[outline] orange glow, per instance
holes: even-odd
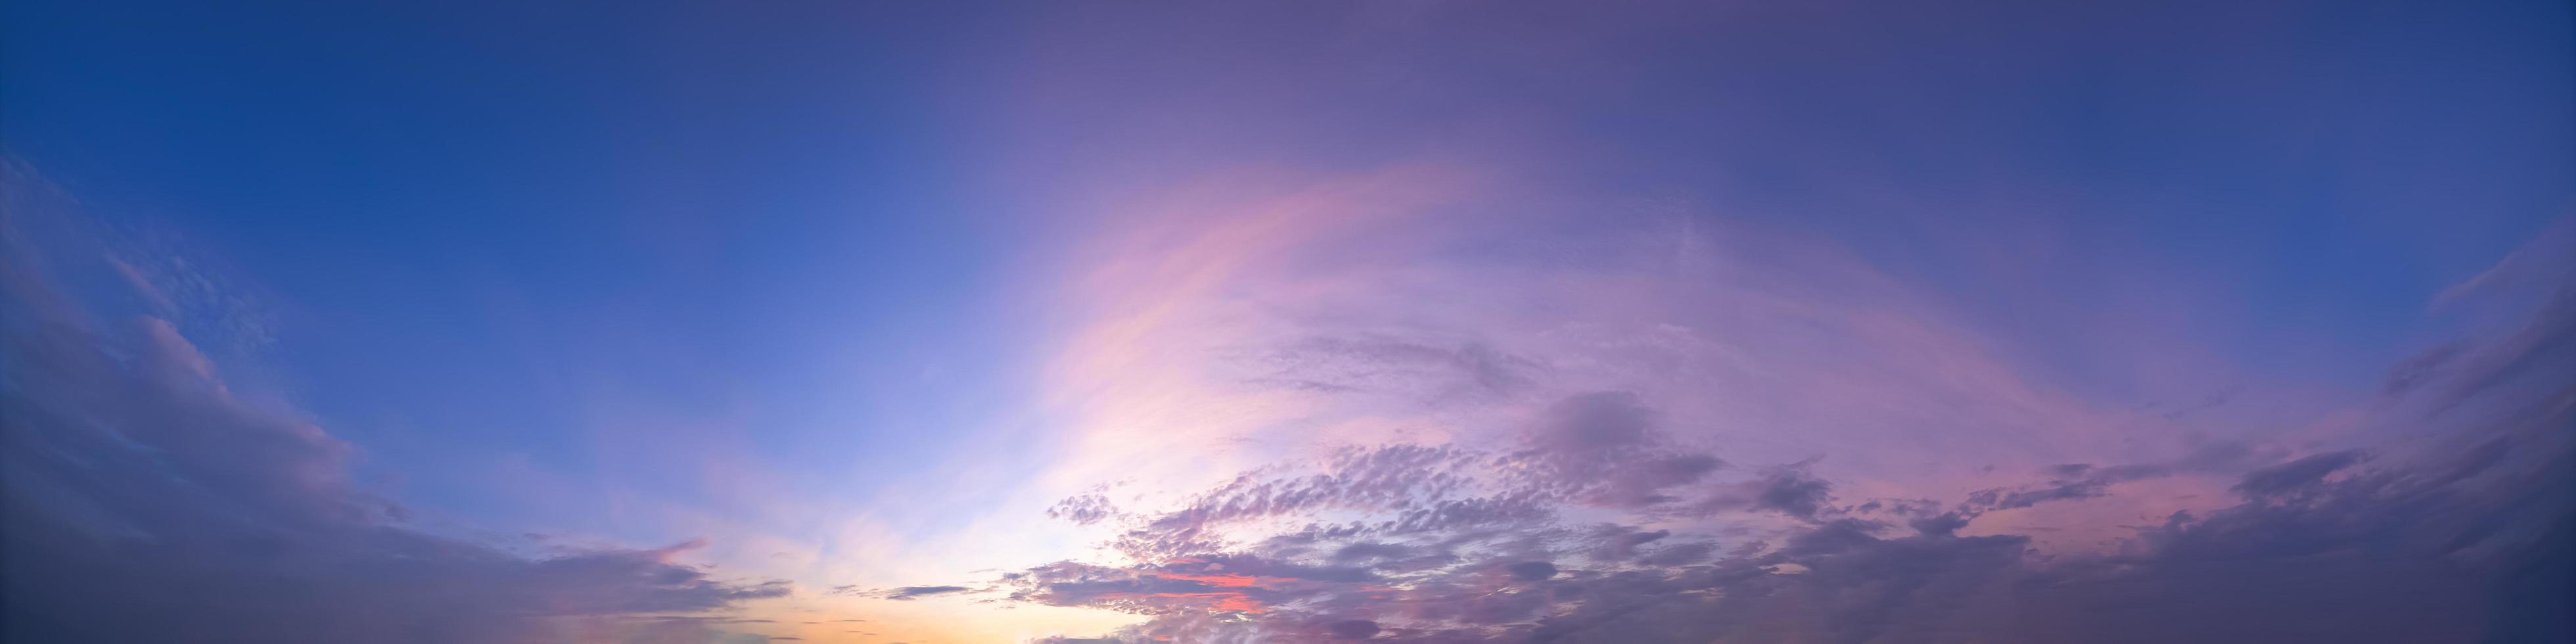
[[[1266,612],[1257,602],[1245,596],[1239,595],[1235,595],[1218,600],[1216,606],[1217,610],[1241,612],[1251,614],[1260,614]]]
[[[1259,577],[1235,574],[1203,575],[1195,575],[1175,573],[1163,573],[1158,575],[1165,578],[1195,581],[1209,586],[1234,588],[1259,586],[1261,582]]]
[[[1211,593],[1157,593],[1153,596],[1168,598],[1188,598],[1205,597],[1216,598],[1213,606],[1214,610],[1261,614],[1267,612],[1258,601],[1238,592],[1213,592]]]

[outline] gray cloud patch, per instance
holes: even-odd
[[[1471,340],[1405,337],[1380,332],[1310,337],[1269,350],[1260,361],[1267,373],[1255,379],[1316,391],[1395,393],[1434,398],[1466,396],[1482,397],[1511,394],[1531,387],[1531,375],[1538,365],[1527,359],[1504,353],[1484,343]],[[1438,383],[1426,391],[1421,383]]]
[[[908,586],[882,589],[861,589],[849,587],[836,588],[833,594],[903,601],[926,597],[976,592],[976,589],[963,586]]]
[[[1754,507],[1777,511],[1792,516],[1804,518],[1814,517],[1830,498],[1831,485],[1824,481],[1805,476],[1802,472],[1783,471],[1765,477],[1761,491],[1755,501]]]
[[[2257,470],[2245,476],[2235,489],[2246,494],[2259,496],[2287,493],[2315,484],[2328,475],[2357,463],[2362,459],[2362,452],[2348,450],[2315,455]]]
[[[1699,481],[1725,464],[1717,457],[1666,446],[1654,428],[1656,416],[1633,392],[1611,391],[1569,396],[1549,407],[1527,438],[1528,447],[1509,456],[1510,465],[1524,473],[1522,483],[1583,504],[1617,507],[1638,507],[1674,501],[1666,490]]]

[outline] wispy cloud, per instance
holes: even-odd
[[[660,548],[579,550],[538,557],[407,527],[401,506],[358,489],[346,474],[357,451],[294,409],[263,403],[230,387],[221,369],[163,317],[97,317],[56,281],[99,260],[62,252],[97,247],[80,238],[40,238],[31,220],[78,217],[65,202],[22,198],[46,187],[32,176],[14,175],[2,186],[11,197],[1,219],[0,310],[6,314],[5,419],[9,579],[10,591],[8,639],[38,641],[138,641],[177,637],[205,641],[327,642],[396,639],[415,641],[575,641],[582,629],[633,629],[580,620],[616,615],[725,609],[740,601],[787,595],[786,582],[725,580],[675,560],[698,542]]]

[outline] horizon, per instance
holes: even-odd
[[[987,642],[2576,642],[2576,633],[2576,79],[2576,13],[2566,2],[1950,3],[1096,3],[442,4],[19,0],[0,7],[0,514],[0,640],[36,642],[982,643]]]

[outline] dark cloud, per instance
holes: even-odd
[[[2386,398],[2399,398],[2412,393],[2424,383],[2434,380],[2455,359],[2459,357],[2465,346],[2458,343],[2448,343],[2425,350],[2391,367],[2383,382],[2381,395]]]
[[[1725,464],[1712,455],[1669,447],[1654,429],[1655,415],[1634,393],[1613,391],[1574,395],[1558,401],[1547,410],[1528,437],[1526,448],[1508,457],[1509,465],[1521,473],[1521,484],[1586,505],[1632,508],[1674,501],[1667,489],[1699,481]]]
[[[1356,451],[1320,476],[1238,479],[1175,514],[1145,522],[1143,532],[1199,526],[1205,517],[1260,517],[1269,525],[1306,523],[1250,540],[1160,540],[1189,546],[1133,566],[1061,562],[1004,576],[1013,601],[1122,610],[1149,617],[1107,641],[1659,642],[1663,641],[2400,642],[2451,641],[2565,641],[2571,634],[2563,610],[2575,572],[2568,557],[2576,481],[2569,450],[2569,405],[2531,405],[2528,375],[2480,390],[2489,402],[2461,410],[2517,410],[2509,416],[2482,415],[2462,434],[2488,436],[2459,450],[2401,457],[2338,449],[2287,460],[2279,447],[2213,440],[2177,459],[2139,464],[2051,466],[2032,483],[1973,491],[1955,499],[1882,499],[1845,509],[1834,504],[1833,486],[1794,466],[1773,468],[1748,481],[1653,483],[1644,489],[1703,490],[1713,500],[1686,508],[1619,494],[1610,453],[1652,458],[1678,452],[1653,435],[1653,414],[1628,396],[1599,394],[1570,398],[1547,411],[1524,446],[1491,458],[1453,447],[1406,446]],[[2183,475],[2236,477],[2241,496],[2211,512],[2173,514],[2105,552],[2040,555],[2027,534],[1960,535],[1983,512],[2113,496],[2120,483]],[[1509,508],[1509,518],[1442,514],[1440,508]],[[1699,535],[1658,524],[1706,516]],[[1564,517],[1606,515],[1619,520],[1567,525]]]
[[[1587,551],[1587,556],[1594,561],[1609,562],[1625,561],[1638,555],[1639,546],[1662,540],[1672,535],[1670,530],[1641,531],[1627,526],[1611,524],[1596,527],[1590,537],[1596,545]]]
[[[1908,524],[1924,536],[1949,536],[1970,523],[1968,519],[1955,512],[1915,519]]]
[[[1689,565],[1701,562],[1709,558],[1716,550],[1716,544],[1708,542],[1686,542],[1655,548],[1638,556],[1635,560],[1636,565],[1651,567],[1664,567]]]
[[[1327,463],[1323,473],[1306,476],[1268,478],[1245,476],[1203,494],[1181,509],[1155,516],[1139,517],[1139,526],[1124,533],[1114,546],[1134,556],[1151,559],[1202,552],[1217,544],[1217,531],[1224,526],[1248,521],[1336,510],[1384,514],[1386,519],[1374,523],[1311,527],[1309,532],[1344,537],[1364,535],[1401,535],[1536,520],[1545,516],[1545,502],[1530,490],[1509,490],[1482,496],[1458,496],[1476,482],[1462,472],[1478,466],[1482,456],[1465,450],[1409,445],[1345,450]]]
[[[1227,527],[1282,518],[1345,514],[1374,520],[1308,524],[1300,530],[1270,535],[1265,541],[1276,547],[1308,547],[1335,540],[1335,558],[1393,566],[1438,564],[1452,556],[1444,548],[1421,548],[1394,543],[1417,535],[1440,535],[1543,524],[1566,505],[1629,509],[1671,506],[1681,499],[1674,491],[1701,480],[1724,464],[1714,456],[1674,447],[1653,429],[1653,413],[1624,391],[1569,396],[1551,407],[1514,450],[1497,454],[1451,446],[1395,445],[1345,449],[1325,461],[1317,473],[1304,475],[1242,476],[1198,496],[1181,508],[1158,514],[1115,515],[1129,527],[1110,545],[1143,561],[1200,555],[1227,547],[1221,536]],[[1058,503],[1051,516],[1087,518],[1106,503],[1086,494]],[[1799,481],[1784,482],[1804,497],[1778,499],[1783,503],[1813,503],[1825,492],[1822,484]]]
[[[2245,476],[2234,489],[2249,495],[2260,496],[2288,493],[2313,485],[2328,475],[2357,463],[2362,459],[2362,453],[2356,450],[2348,450],[2310,456],[2286,463],[2257,470]]]
[[[2563,551],[2564,511],[2554,521],[2496,490],[2459,488],[2407,470],[2378,470],[2330,481],[2307,479],[2296,501],[2255,500],[2201,517],[2179,515],[2143,533],[2131,555],[2034,558],[2023,535],[1954,536],[1968,520],[1953,512],[1920,518],[1903,537],[1881,522],[1846,517],[1791,530],[1773,547],[1749,546],[1719,554],[1716,543],[1697,540],[1645,549],[1674,537],[1625,525],[1562,542],[1592,555],[1605,542],[1641,550],[1640,556],[1590,556],[1596,565],[1567,569],[1534,558],[1485,563],[1495,557],[1578,553],[1531,545],[1559,541],[1467,536],[1459,565],[1356,583],[1250,582],[1234,589],[1178,578],[1148,584],[1144,570],[1059,564],[1047,578],[1088,584],[1073,592],[1062,586],[1029,597],[1061,605],[1115,607],[1153,617],[1117,641],[1301,639],[1317,624],[1365,621],[1379,628],[1371,641],[1420,642],[1864,641],[2245,642],[2321,639],[2360,642],[2473,641],[2483,632],[2564,634],[2547,626],[2539,600],[2503,595],[2533,555]],[[1145,601],[1138,597],[1195,598],[1233,591],[1247,599],[1221,620],[1212,601]]]
[[[215,365],[169,321],[154,317],[100,318],[55,286],[56,280],[85,266],[74,241],[33,239],[22,225],[32,213],[13,178],[0,240],[0,333],[0,462],[6,581],[0,640],[35,642],[537,642],[608,638],[629,641],[705,641],[716,634],[694,622],[621,619],[619,615],[709,611],[790,592],[784,582],[734,583],[672,560],[696,543],[646,550],[591,550],[533,556],[405,528],[399,506],[363,492],[347,479],[356,450],[290,409],[250,402],[227,386]]]
[[[1969,493],[1953,510],[1967,519],[1989,511],[2025,508],[2048,502],[2085,500],[2109,495],[2112,486],[2120,483],[2189,474],[2225,474],[2238,472],[2281,458],[2280,449],[2274,446],[2261,446],[2235,441],[2213,441],[2201,444],[2182,457],[2166,461],[2107,466],[2084,464],[2064,464],[2045,469],[2053,477],[2044,483],[2023,485],[2012,488],[1988,488]]]
[[[1844,510],[1831,506],[1833,484],[1809,475],[1803,463],[1788,466],[1769,468],[1757,479],[1716,486],[1714,492],[1689,506],[1689,510],[1700,514],[1742,511],[1769,512],[1804,520],[1813,520],[1840,513]],[[1864,508],[1875,510],[1880,506],[1864,504]]]
[[[2041,487],[2013,490],[1993,488],[1976,491],[1967,496],[1963,506],[1973,512],[2024,508],[2051,501],[2088,499],[2105,495],[2108,487],[2114,480],[2106,477],[2067,481],[2055,481]]]
[[[645,616],[633,618],[638,620],[645,621],[690,622],[714,624],[772,623],[778,622],[768,619],[748,619],[702,616],[680,616],[660,615],[658,616]]]
[[[1553,563],[1544,561],[1532,561],[1515,563],[1508,566],[1507,570],[1516,578],[1528,581],[1544,580],[1553,577],[1558,573],[1558,569]]]
[[[1824,481],[1805,476],[1803,472],[1783,471],[1764,478],[1762,489],[1753,504],[1757,508],[1777,511],[1787,515],[1804,518],[1813,518],[1830,498],[1831,485]]]
[[[850,596],[905,601],[926,597],[978,592],[978,589],[964,586],[912,586],[876,589],[863,589],[847,586],[834,588],[832,594]]]
[[[1306,338],[1271,351],[1262,362],[1268,372],[1258,380],[1288,384],[1303,389],[1328,392],[1389,392],[1426,397],[1495,396],[1526,390],[1538,365],[1530,360],[1502,352],[1481,341],[1436,338],[1410,338],[1380,333]]]
[[[1360,639],[1367,639],[1379,633],[1381,629],[1376,623],[1368,620],[1341,620],[1324,624],[1324,629],[1337,639],[1355,640]]]

